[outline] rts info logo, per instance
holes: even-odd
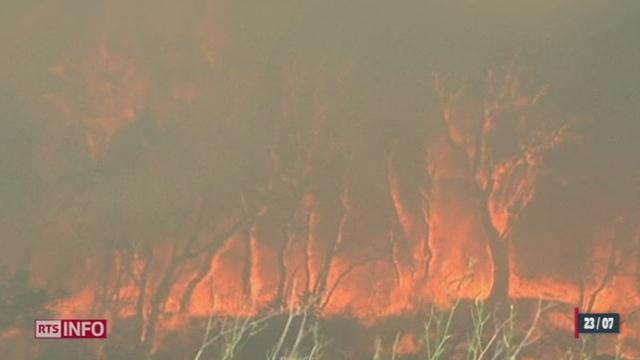
[[[34,335],[36,339],[103,339],[107,338],[107,320],[103,319],[59,319],[57,320],[35,320],[34,329]]]

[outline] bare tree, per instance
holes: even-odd
[[[461,150],[467,159],[466,173],[476,198],[478,209],[493,262],[493,282],[489,297],[500,302],[508,298],[510,273],[509,246],[512,232],[527,205],[532,201],[545,154],[566,141],[571,123],[566,121],[558,124],[555,119],[545,118],[540,105],[549,92],[548,85],[527,95],[525,68],[512,64],[501,78],[493,72],[488,73],[485,90],[479,91],[466,85],[451,89],[452,81],[436,74],[435,86],[441,102],[445,128],[444,135],[451,146]],[[469,109],[469,98],[482,97],[481,109]]]
[[[389,237],[392,248],[392,260],[396,273],[407,273],[406,264],[409,264],[409,276],[397,275],[397,286],[404,279],[412,279],[412,281],[425,281],[428,277],[430,265],[433,254],[430,245],[431,205],[431,194],[432,188],[431,177],[433,169],[428,166],[428,161],[424,161],[427,165],[423,172],[423,182],[418,189],[412,189],[408,191],[402,186],[400,177],[394,164],[394,152],[388,156],[387,176],[389,191],[396,219],[393,223],[397,223],[402,231],[397,232],[392,224]],[[419,198],[417,206],[412,206],[407,202],[408,197]]]

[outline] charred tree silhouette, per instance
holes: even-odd
[[[336,259],[344,254],[345,230],[351,211],[349,181],[349,168],[353,163],[353,148],[349,141],[350,134],[345,122],[329,114],[330,105],[338,101],[333,97],[323,93],[327,76],[335,87],[341,75],[328,71],[321,66],[306,68],[295,62],[287,67],[283,84],[283,98],[280,115],[276,123],[275,135],[271,152],[271,180],[268,191],[274,205],[267,210],[272,212],[271,216],[280,222],[282,240],[278,242],[278,264],[279,278],[276,292],[275,303],[284,306],[289,293],[295,287],[300,298],[295,300],[312,307],[314,311],[321,311],[329,302],[336,288],[353,268],[349,267],[344,273],[337,274],[332,282]],[[302,264],[294,269],[288,264],[287,257],[293,246],[302,251]],[[328,244],[320,234],[329,223],[335,228]],[[336,210],[336,221],[326,219],[328,207]],[[295,279],[303,280],[294,285]]]
[[[540,105],[549,92],[548,85],[532,92],[528,83],[526,69],[513,63],[501,77],[490,71],[485,81],[485,89],[474,88],[471,84],[452,88],[452,81],[436,74],[435,87],[441,101],[445,140],[466,157],[466,176],[476,198],[479,214],[493,262],[493,281],[489,294],[489,299],[501,302],[507,300],[509,293],[510,274],[509,247],[512,232],[524,210],[533,198],[537,181],[544,159],[544,155],[567,140],[568,130],[571,123],[566,121],[559,123],[554,119],[545,117]]]
[[[232,236],[242,227],[254,221],[256,215],[252,214],[248,214],[243,216],[228,229],[213,237],[213,239],[203,243],[198,242],[198,236],[202,230],[200,220],[197,221],[188,240],[181,250],[177,250],[178,246],[174,246],[171,261],[164,271],[164,273],[152,296],[148,311],[146,324],[142,334],[142,344],[143,353],[147,354],[150,352],[155,340],[155,336],[159,319],[165,310],[164,307],[175,283],[177,273],[184,264],[195,256],[212,251],[214,253]],[[198,216],[199,220],[202,216],[202,210]]]
[[[15,271],[11,271],[8,267],[0,266],[0,335],[5,331],[17,325],[21,327],[31,322],[36,318],[41,318],[50,316],[51,311],[46,307],[50,302],[56,299],[57,295],[31,284],[31,274],[25,269]]]
[[[425,162],[425,168],[422,172],[421,184],[418,189],[410,189],[414,191],[407,191],[407,187],[402,184],[394,162],[395,153],[391,152],[388,157],[387,172],[387,178],[390,196],[396,218],[390,227],[389,238],[391,245],[392,262],[397,275],[397,286],[401,286],[404,279],[409,279],[413,282],[423,282],[427,281],[430,266],[433,255],[430,243],[432,175],[433,169],[429,168],[428,162]],[[409,204],[408,198],[420,199],[416,207]],[[397,231],[395,224],[398,224],[401,231]],[[407,262],[410,269],[405,269]],[[410,276],[403,276],[408,271]],[[424,154],[427,159],[428,154]]]

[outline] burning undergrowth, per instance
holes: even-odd
[[[335,111],[346,105],[317,87],[315,79],[296,65],[288,70],[282,89],[281,113],[271,122],[242,123],[235,118],[246,109],[248,98],[231,105],[221,121],[159,122],[152,113],[135,115],[130,123],[111,128],[101,153],[92,140],[85,143],[95,175],[79,197],[57,210],[42,231],[52,238],[73,238],[55,251],[78,254],[69,278],[56,280],[35,267],[33,284],[70,295],[33,305],[62,316],[105,316],[111,320],[113,337],[105,347],[93,348],[108,358],[125,354],[165,356],[179,340],[182,357],[193,353],[201,332],[214,337],[201,343],[201,355],[226,353],[229,358],[256,358],[256,351],[278,357],[341,358],[376,356],[481,357],[490,352],[509,357],[523,356],[552,333],[571,334],[571,322],[562,318],[573,303],[590,310],[633,311],[638,305],[637,296],[623,295],[620,290],[637,288],[637,229],[630,214],[604,198],[600,204],[579,208],[594,224],[565,228],[579,235],[553,229],[558,223],[540,216],[559,200],[544,198],[573,180],[547,164],[547,159],[588,139],[583,130],[585,121],[573,118],[556,119],[548,102],[549,87],[535,84],[524,68],[513,65],[475,84],[435,75],[435,111],[426,115],[418,141],[403,144],[396,139],[373,142],[359,137],[366,125],[346,122]],[[581,248],[577,254],[557,244],[559,266],[542,272],[535,252],[524,250],[542,230],[545,238]],[[622,335],[629,352],[636,351],[634,328],[628,325]],[[561,206],[576,207],[571,191],[563,190]],[[549,301],[564,303],[563,310],[542,314]],[[588,349],[592,353],[617,349],[609,341]],[[329,87],[339,88],[349,74],[342,72]],[[566,343],[546,345],[545,351],[565,351]],[[516,313],[514,306],[531,318],[529,329]],[[536,311],[525,304],[531,298],[543,300]],[[261,131],[251,143],[245,138],[258,127]],[[364,334],[351,343],[349,332]],[[56,265],[43,259],[33,264]],[[567,354],[579,354],[574,345]],[[542,223],[554,230],[537,229]],[[466,315],[458,315],[460,302]],[[310,90],[313,96],[301,99]]]

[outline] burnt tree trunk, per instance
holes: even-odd
[[[489,247],[491,255],[493,259],[493,280],[488,299],[493,302],[506,302],[509,296],[510,282],[510,265],[508,240],[505,240],[491,236],[489,239]]]
[[[489,302],[499,303],[508,301],[510,281],[509,238],[501,235],[496,229],[491,219],[488,204],[489,195],[484,195],[480,201],[481,205],[480,211],[484,230],[492,260],[493,269],[492,274],[493,281],[488,298]]]

